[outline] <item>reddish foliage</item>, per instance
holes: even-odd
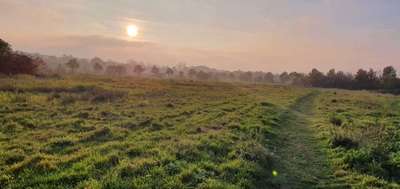
[[[44,64],[43,60],[38,59],[34,59],[28,56],[21,54],[15,53],[11,53],[0,62],[0,73],[7,74],[7,75],[22,74],[29,74],[33,75],[35,74],[38,67],[40,65]]]
[[[44,63],[43,61],[39,59],[35,59],[23,54],[12,51],[11,47],[8,43],[1,39],[0,40],[0,73],[9,75],[20,74],[32,74],[32,75],[36,73],[38,67]]]

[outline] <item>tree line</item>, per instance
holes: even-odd
[[[345,73],[341,71],[336,72],[333,68],[325,74],[315,69],[312,70],[305,79],[306,84],[313,87],[332,88],[337,88],[359,90],[365,89],[366,90],[378,90],[387,92],[398,93],[400,92],[400,81],[397,75],[396,69],[392,66],[386,66],[379,75],[378,72],[372,69],[367,70],[359,69],[354,75],[350,73]]]
[[[397,77],[397,70],[392,66],[388,66],[383,69],[379,75],[377,71],[371,69],[367,70],[359,69],[355,74],[347,73],[333,69],[329,70],[326,74],[316,69],[312,69],[310,73],[306,74],[295,72],[284,72],[280,74],[274,74],[270,72],[264,72],[258,71],[254,72],[248,71],[228,71],[212,69],[205,66],[192,66],[190,67],[183,65],[171,67],[166,66],[162,67],[154,65],[147,65],[133,61],[128,64],[108,63],[97,57],[88,61],[93,73],[98,74],[105,74],[115,76],[133,75],[145,77],[170,78],[180,78],[198,80],[209,80],[235,82],[262,83],[272,83],[292,85],[308,87],[333,88],[349,89],[354,90],[378,90],[396,93],[400,93],[400,81]],[[65,64],[70,73],[74,73],[80,65],[74,57]]]
[[[400,93],[400,81],[397,77],[397,72],[393,66],[387,66],[379,73],[372,69],[367,70],[359,69],[356,74],[347,73],[333,69],[329,70],[326,74],[314,68],[307,74],[295,72],[284,72],[280,74],[274,74],[270,72],[253,71],[228,71],[209,68],[205,66],[188,66],[181,64],[172,67],[152,65],[132,60],[125,64],[112,61],[105,61],[97,57],[90,59],[80,59],[70,56],[59,57],[22,53],[13,51],[8,43],[0,39],[0,73],[8,75],[21,74],[43,74],[52,75],[89,74],[119,76],[131,76],[199,80],[205,81],[209,80],[216,81],[257,83],[274,83],[307,87],[336,88],[358,90],[377,90],[385,92]]]

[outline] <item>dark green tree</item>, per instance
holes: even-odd
[[[394,67],[392,66],[388,66],[383,69],[382,77],[382,81],[384,89],[394,89],[396,87],[397,77],[397,73]]]
[[[309,73],[308,77],[309,83],[310,81],[311,86],[316,87],[326,87],[325,85],[326,81],[325,83],[326,78],[324,74],[316,69],[315,68]]]
[[[281,73],[281,75],[279,77],[279,78],[282,83],[286,83],[290,81],[290,78],[288,73],[286,72],[285,72]]]

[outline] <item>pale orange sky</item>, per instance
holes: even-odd
[[[257,70],[278,72],[285,71],[299,71],[306,72],[315,67],[324,71],[333,68],[354,72],[357,68],[369,68],[380,69],[388,64],[400,68],[400,1],[394,0],[256,0],[249,1],[235,0],[150,0],[146,1],[134,0],[103,1],[85,0],[56,1],[44,0],[0,0],[0,37],[12,44],[14,49],[53,55],[71,54],[75,56],[90,58],[95,56],[122,61],[133,59],[163,65],[172,65],[182,62],[192,65],[204,65],[220,69],[237,70]],[[130,24],[137,25],[140,29],[138,38],[129,39],[126,35],[125,27]]]

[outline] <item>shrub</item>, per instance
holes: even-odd
[[[41,59],[32,58],[26,55],[19,53],[13,52],[10,47],[9,44],[0,39],[0,73],[8,75],[24,74],[28,74],[32,75],[36,74],[37,68],[44,63]]]

